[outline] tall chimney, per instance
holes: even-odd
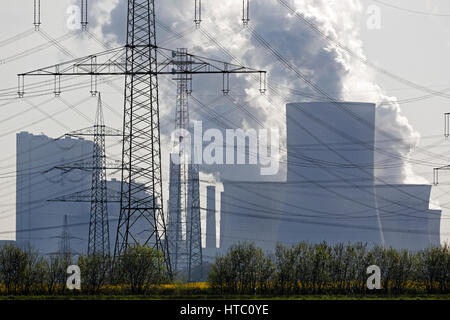
[[[216,247],[216,202],[215,204],[216,199],[215,195],[216,191],[216,186],[207,186],[207,202],[206,207],[207,211],[206,216],[206,248],[210,248],[215,249]]]

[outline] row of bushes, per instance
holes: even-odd
[[[0,292],[8,294],[63,294],[69,291],[66,287],[67,276],[67,267],[72,264],[76,264],[80,267],[82,288],[84,293],[98,293],[108,287],[112,293],[124,293],[141,294],[154,285],[170,282],[162,253],[151,248],[140,246],[133,246],[128,248],[113,266],[111,258],[96,255],[84,256],[79,256],[75,263],[70,256],[58,255],[51,255],[47,257],[40,256],[31,248],[22,249],[11,244],[0,247]]]
[[[338,244],[331,246],[325,243],[317,244],[300,243],[289,247],[278,245],[273,253],[267,253],[250,243],[240,243],[231,248],[226,254],[217,256],[215,260],[209,267],[208,282],[196,285],[179,285],[170,281],[162,254],[148,247],[137,246],[129,247],[113,266],[111,259],[98,256],[80,256],[75,262],[81,269],[82,293],[95,294],[205,294],[236,295],[251,294],[274,295],[317,294],[360,294],[367,293],[367,266],[376,265],[381,268],[382,292],[392,294],[417,293],[450,293],[450,249],[446,247],[431,248],[418,252],[401,251],[379,247],[369,248],[363,244]],[[68,256],[54,255],[46,257],[40,256],[30,248],[22,249],[11,244],[0,247],[0,292],[8,294],[64,294],[69,292],[65,285],[68,276],[66,272],[67,266],[74,263]]]
[[[381,270],[382,292],[392,294],[415,293],[450,293],[450,249],[446,247],[429,248],[419,252],[410,252],[406,250],[385,249],[380,247],[369,248],[363,244],[338,244],[331,246],[325,243],[317,244],[300,243],[294,246],[287,247],[279,244],[271,255],[251,244],[243,243],[233,247],[224,255],[217,257],[208,275],[208,280],[212,289],[223,294],[248,294],[252,293],[265,294],[359,294],[368,292],[366,283],[368,278],[367,267],[371,265],[377,265]]]

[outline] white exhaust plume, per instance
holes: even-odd
[[[337,100],[371,102],[377,102],[376,118],[377,138],[376,148],[383,149],[382,153],[376,152],[375,164],[385,164],[375,171],[380,183],[422,183],[427,181],[414,174],[407,160],[408,155],[417,144],[420,137],[401,113],[401,108],[394,97],[388,97],[375,82],[374,71],[359,59],[331,43],[308,26],[276,0],[255,0],[250,2],[250,28],[242,28],[242,4],[236,0],[204,1],[201,28],[195,30],[193,19],[194,10],[193,1],[176,0],[172,1],[156,1],[158,40],[173,39],[163,46],[172,48],[185,47],[192,53],[234,62],[238,61],[250,67],[268,71],[271,87],[276,89],[282,97],[269,92],[266,97],[259,96],[257,82],[250,76],[233,77],[231,87],[233,101],[246,107],[246,112],[225,98],[213,99],[212,95],[220,95],[221,79],[213,82],[209,76],[202,80],[197,76],[193,95],[223,116],[228,121],[243,128],[263,126],[268,127],[278,127],[282,136],[282,147],[285,140],[285,120],[284,106],[286,102],[326,100],[330,97]],[[320,32],[337,41],[364,59],[363,44],[358,29],[365,26],[365,8],[359,0],[282,0],[316,26]],[[124,43],[127,1],[114,2],[103,0],[96,7],[101,22],[93,26],[102,29],[104,39],[114,39],[119,43]],[[161,79],[161,125],[173,123],[175,100],[173,83]],[[223,178],[244,180],[261,179],[253,174],[244,177],[241,170],[237,176],[232,168],[212,166],[210,173],[220,171]],[[327,97],[313,89],[295,72],[286,68],[286,62],[327,94]],[[217,123],[212,122],[206,123],[207,116],[191,108],[192,119],[204,120],[204,127],[218,127]],[[166,26],[184,36],[179,39],[166,31]],[[162,128],[163,134],[170,134],[171,126],[167,125],[168,129]],[[284,62],[273,55],[274,51],[279,52]],[[272,51],[263,45],[261,38],[272,47]],[[216,43],[221,44],[228,52],[220,49]],[[237,59],[232,61],[230,55]]]

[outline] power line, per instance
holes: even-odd
[[[289,67],[289,69],[299,74],[299,72],[290,65],[290,63],[282,58],[282,56],[260,36],[253,31],[251,32],[269,49],[282,61],[284,61],[284,64]],[[423,199],[419,199],[414,195],[409,194],[403,190],[399,189],[399,191],[408,195],[416,198],[420,200],[420,201],[424,201]],[[316,87],[317,86],[313,84],[304,77],[300,75],[302,79],[303,79],[313,86],[315,89]],[[356,119],[359,120],[364,123],[368,123],[365,121],[359,117],[355,116]],[[328,97],[328,95],[319,88],[317,88],[317,90]],[[313,134],[309,133],[313,138],[318,139]],[[326,146],[326,144],[320,143],[323,145],[327,148],[329,149],[329,146]],[[393,187],[398,189],[398,187],[388,184],[389,185]],[[342,158],[343,156],[339,154],[337,154],[338,156]],[[344,161],[348,161],[349,160],[344,158],[343,157]],[[387,201],[392,202],[390,199],[386,199]],[[333,103],[337,103],[332,99],[330,98],[333,102]],[[319,121],[316,117],[314,121]],[[372,124],[368,124],[372,127],[374,125]],[[345,108],[344,109],[345,111],[349,111]],[[381,181],[381,182],[386,183],[385,181]],[[351,138],[353,138],[347,135],[345,135]],[[362,168],[360,169],[364,172]],[[343,137],[347,139],[349,138]],[[376,180],[380,180],[379,178]],[[333,151],[334,153],[334,150],[330,150]],[[425,202],[429,203],[428,201]],[[270,89],[270,84],[269,87]]]
[[[378,0],[371,0],[375,2],[391,8],[397,9],[398,10],[415,14],[423,15],[427,16],[446,17],[450,17],[450,14],[444,14],[429,12],[420,11],[402,7],[382,1]]]
[[[429,88],[422,86],[411,81],[396,75],[391,72],[380,67],[363,56],[344,45],[336,39],[331,36],[320,30],[320,28],[301,14],[296,10],[291,7],[285,0],[276,0],[291,13],[301,22],[309,28],[318,34],[330,43],[335,45],[346,52],[353,57],[359,60],[363,63],[381,73],[391,78],[412,88],[429,93],[435,94],[440,96],[444,98],[450,98],[450,95],[444,93],[439,91],[432,90]]]

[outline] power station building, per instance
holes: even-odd
[[[325,241],[331,244],[337,243],[362,242],[371,245],[384,245],[388,247],[416,250],[440,244],[440,228],[441,210],[429,210],[431,185],[412,185],[390,184],[374,176],[375,159],[374,155],[375,135],[375,105],[368,103],[319,103],[294,103],[286,105],[287,137],[287,178],[285,182],[247,182],[225,181],[221,201],[220,247],[222,252],[239,241],[250,241],[267,250],[272,250],[277,243],[294,244],[303,241],[314,243]]]
[[[16,187],[16,243],[20,246],[26,246],[30,245],[42,255],[57,253],[59,248],[60,238],[64,228],[64,220],[67,215],[67,225],[70,236],[70,249],[72,254],[86,254],[88,246],[89,218],[90,214],[90,202],[69,202],[47,201],[79,192],[89,194],[91,187],[91,171],[79,170],[51,170],[56,166],[61,166],[71,162],[82,160],[92,160],[93,142],[82,139],[76,139],[68,137],[61,139],[55,139],[42,135],[35,135],[25,132],[19,132],[16,137],[17,151],[16,162],[17,166]],[[107,205],[110,222],[110,241],[113,248],[119,212],[119,204],[112,202]],[[114,180],[107,181],[107,187],[109,191],[120,192],[120,181]]]

